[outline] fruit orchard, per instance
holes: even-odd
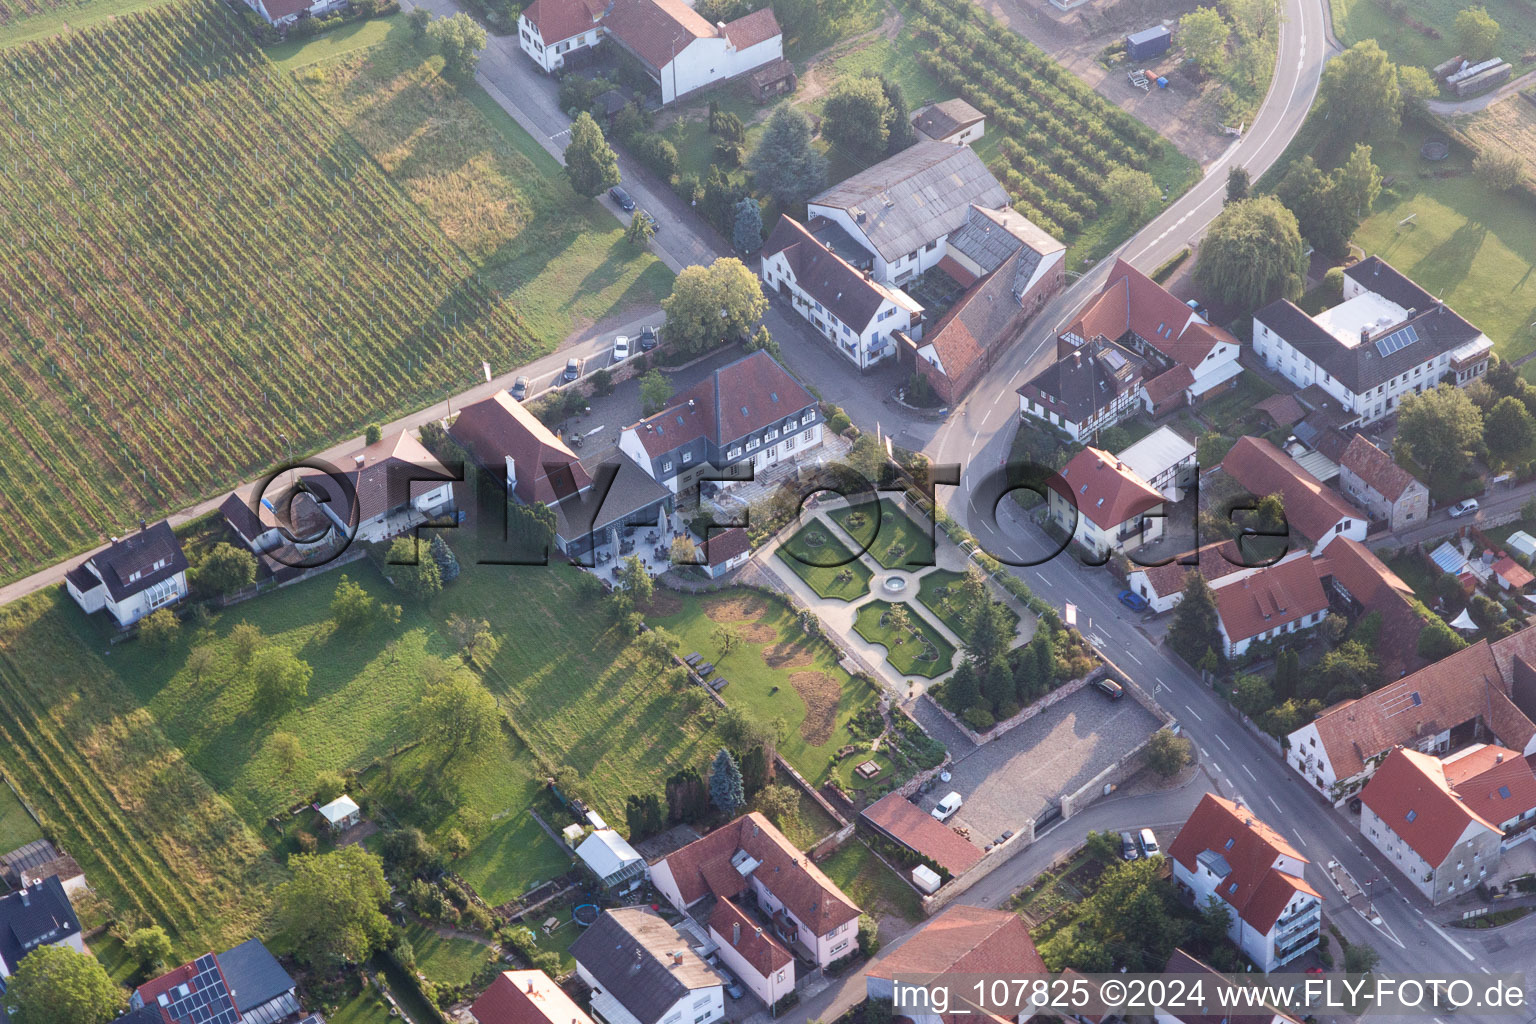
[[[232,11],[213,0],[187,0],[0,53],[0,168],[12,186],[0,193],[0,509],[9,543],[0,553],[0,580],[12,577],[259,472],[284,458],[286,440],[297,454],[459,389],[480,374],[482,359],[504,369],[528,359],[535,348],[517,314],[479,281],[471,264],[292,79],[267,62]]]

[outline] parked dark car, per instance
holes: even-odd
[[[1123,687],[1113,680],[1101,677],[1092,681],[1091,685],[1110,699],[1115,700],[1121,699],[1126,695]]]
[[[518,376],[509,390],[510,395],[515,401],[522,402],[527,398],[530,386],[530,382],[528,376]]]
[[[638,338],[638,349],[642,352],[648,352],[654,350],[660,342],[656,328],[652,326],[644,326],[641,331]]]
[[[1133,611],[1138,612],[1146,610],[1149,606],[1149,602],[1142,596],[1126,588],[1118,593],[1117,598],[1121,604]]]
[[[631,212],[636,209],[636,205],[632,197],[621,187],[616,185],[609,189],[609,195],[621,208],[627,212]]]
[[[1122,859],[1126,861],[1133,861],[1140,858],[1140,850],[1136,839],[1131,832],[1123,831],[1119,833],[1121,844],[1121,851]]]
[[[581,376],[581,364],[579,358],[571,357],[568,361],[562,375],[562,380],[567,383],[576,381]]]

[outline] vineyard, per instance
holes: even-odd
[[[255,474],[284,455],[283,437],[299,452],[359,431],[364,424],[430,401],[478,376],[482,359],[503,370],[527,360],[537,347],[517,314],[478,278],[471,264],[289,76],[270,66],[232,12],[213,0],[185,0],[52,40],[0,51],[0,168],[12,187],[0,193],[0,336],[0,510],[10,542],[0,553],[0,580],[9,579],[119,531],[140,517],[165,512]]]
[[[1147,126],[1109,102],[1043,52],[968,0],[909,0],[910,22],[925,46],[916,56],[924,69],[987,116],[987,133],[1001,136],[991,168],[1012,196],[1015,207],[1053,235],[1075,242],[1089,224],[1106,220],[1099,214],[1109,206],[1104,177],[1119,166],[1148,171],[1173,196],[1198,178],[1198,169]]]

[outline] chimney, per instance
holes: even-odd
[[[1074,349],[1073,356],[1074,367],[1079,367],[1081,364],[1081,352]]]
[[[739,921],[732,923],[732,946],[739,945],[741,934],[741,926]]]
[[[673,963],[674,966],[681,966],[683,962],[683,953],[680,949],[672,953]]]
[[[527,992],[530,996],[534,994],[535,988],[533,981],[530,978],[527,983]]]
[[[141,518],[140,522],[140,526],[141,532],[147,531],[147,524],[145,519]]]
[[[24,887],[19,890],[19,897],[23,907],[30,907],[30,891]]]
[[[1495,764],[1501,764],[1503,759],[1503,753],[1496,753],[1496,759]]]
[[[689,399],[688,404],[688,408],[692,409],[695,407],[696,403],[694,399]]]
[[[1362,327],[1360,332],[1361,336],[1361,342],[1364,343],[1370,341],[1370,331],[1368,327]]]

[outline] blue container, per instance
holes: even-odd
[[[1145,60],[1165,53],[1171,47],[1171,32],[1166,26],[1160,26],[1127,35],[1126,44],[1128,57],[1134,61]]]

